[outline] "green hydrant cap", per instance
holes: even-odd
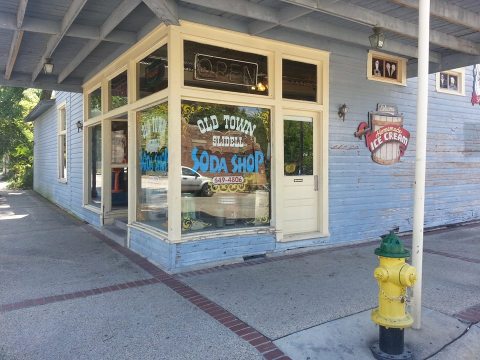
[[[380,247],[375,249],[374,253],[378,256],[386,257],[391,258],[407,258],[411,256],[410,251],[406,250],[402,242],[398,236],[392,231],[389,232],[391,233],[381,236],[382,240]]]

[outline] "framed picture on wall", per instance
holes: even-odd
[[[372,80],[406,86],[406,59],[374,51],[370,51],[368,54],[367,69],[367,79]]]
[[[455,69],[447,71],[443,71],[436,74],[436,88],[437,92],[445,93],[464,96],[465,95],[464,76],[464,69]]]

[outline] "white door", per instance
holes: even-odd
[[[284,210],[284,235],[315,232],[319,231],[318,226],[318,172],[317,168],[318,156],[316,131],[317,127],[314,117],[300,116],[284,116],[284,165],[283,188]]]

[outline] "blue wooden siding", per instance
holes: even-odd
[[[164,240],[153,236],[134,227],[130,227],[129,230],[130,248],[134,251],[169,271],[173,269],[173,263],[174,265],[173,257],[174,245],[168,243]]]
[[[334,243],[373,239],[393,228],[399,227],[401,231],[410,231],[413,226],[413,210],[416,130],[416,79],[409,79],[406,87],[366,80],[366,54],[362,50],[339,51],[332,53],[330,70],[329,188],[330,243]],[[470,66],[466,71],[466,97],[435,92],[435,75],[430,76],[429,118],[428,122],[425,227],[430,227],[480,219],[480,107],[471,105],[472,72]],[[395,104],[404,115],[404,127],[411,132],[411,141],[406,154],[399,163],[389,166],[380,165],[373,162],[363,140],[356,139],[353,134],[359,122],[367,120],[367,112],[375,110],[377,103]],[[344,123],[337,116],[338,106],[347,102],[350,110]]]
[[[275,239],[273,235],[267,234],[257,234],[255,235],[244,235],[224,237],[219,237],[212,239],[198,241],[194,241],[176,244],[175,253],[175,268],[186,268],[214,261],[241,260],[243,256],[248,256],[262,254],[275,250]]]
[[[366,80],[366,66],[367,54],[362,50],[340,46],[332,51],[330,67],[329,172],[329,237],[286,243],[275,243],[272,235],[241,236],[209,239],[176,244],[170,244],[136,228],[129,228],[131,248],[168,270],[175,271],[214,261],[228,261],[251,255],[302,247],[319,246],[375,239],[397,226],[403,233],[412,229],[416,126],[416,79],[409,79],[406,87]],[[470,104],[472,81],[471,68],[466,68],[466,96],[457,96],[435,92],[435,76],[431,74],[428,131],[427,182],[425,213],[425,226],[430,227],[480,219],[480,106]],[[89,222],[99,226],[99,215],[82,208],[82,132],[77,133],[75,123],[82,118],[82,98],[80,94],[58,93],[57,102],[67,101],[68,137],[68,184],[57,182],[56,158],[57,154],[56,108],[51,109],[35,122],[35,189],[54,202]],[[395,104],[404,115],[404,127],[412,133],[409,147],[401,162],[390,166],[384,166],[374,163],[364,141],[353,136],[359,122],[367,120],[368,112],[375,110],[377,103]],[[337,108],[344,103],[348,104],[350,110],[344,122],[338,119]]]
[[[34,122],[34,190],[73,214],[96,226],[100,226],[100,216],[83,207],[83,133],[77,130],[76,121],[83,121],[83,115],[82,94],[59,92],[56,96],[56,104]],[[58,142],[57,133],[57,106],[65,102],[67,122],[67,183],[58,182],[57,157]]]

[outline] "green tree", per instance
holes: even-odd
[[[4,159],[8,159],[7,166],[9,182],[9,187],[14,188],[30,188],[33,183],[33,129],[32,124],[23,122],[24,118],[38,102],[41,90],[18,88],[4,87],[0,87],[0,158]]]

